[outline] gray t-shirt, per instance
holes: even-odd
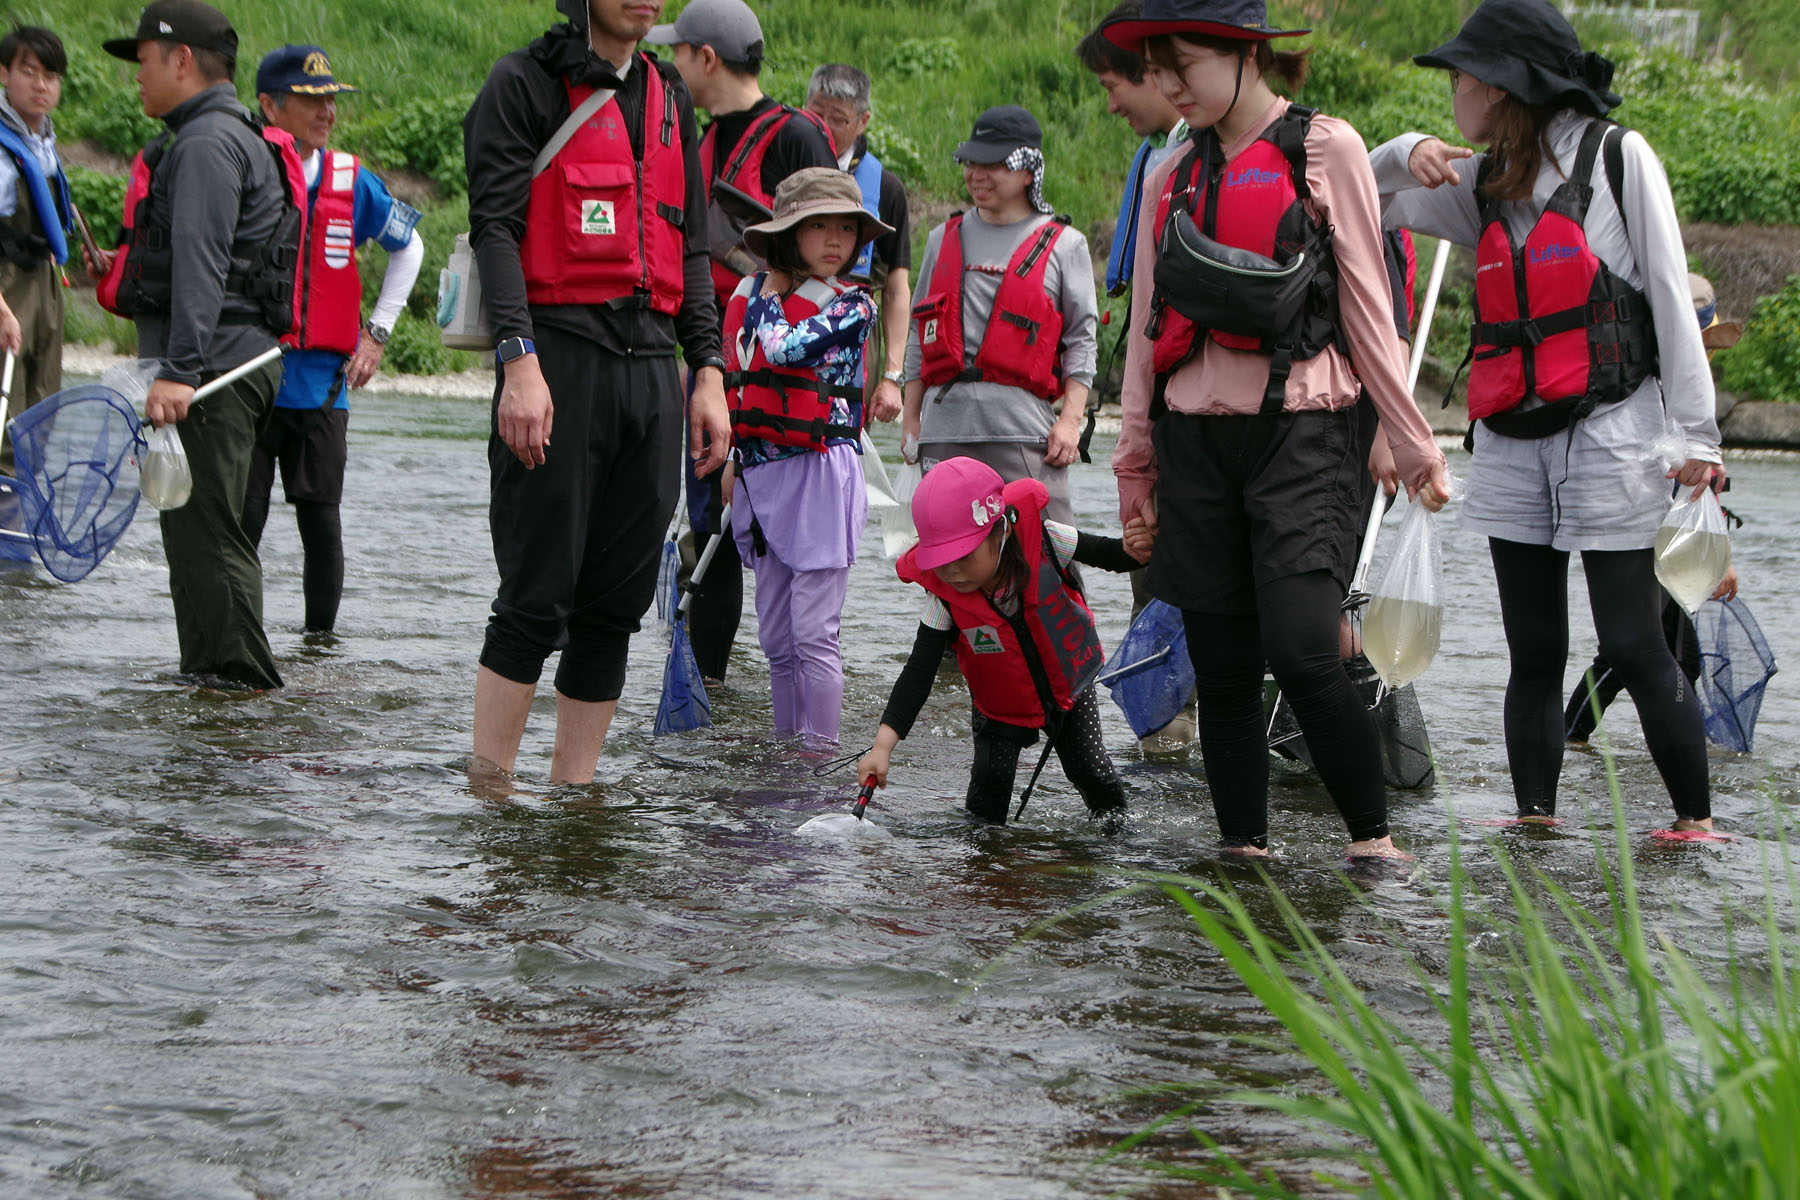
[[[921,416],[920,443],[1017,442],[1043,446],[1056,417],[1052,405],[1024,389],[987,382],[958,382],[926,390]],[[1087,239],[1074,229],[1065,229],[1055,244],[1044,278],[1045,292],[1063,313],[1060,360],[1064,380],[1091,386],[1097,359],[1097,300]],[[1004,272],[1015,250],[1051,218],[1040,214],[1006,225],[989,225],[971,208],[960,225],[964,265],[962,322],[966,365],[972,364],[982,342]],[[941,225],[930,233],[918,278],[927,290],[934,274],[944,231]],[[907,379],[918,378],[921,358],[916,324],[909,329],[905,361]]]

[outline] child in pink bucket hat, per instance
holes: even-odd
[[[1094,681],[1104,657],[1092,617],[1069,568],[1075,562],[1121,573],[1136,569],[1149,558],[1154,534],[1142,516],[1127,525],[1123,539],[1092,535],[1043,517],[1049,494],[1043,482],[1026,478],[1006,485],[992,466],[957,456],[940,463],[924,476],[912,500],[912,515],[920,540],[896,565],[900,579],[921,584],[929,593],[911,654],[892,691],[872,747],[857,764],[858,777],[885,787],[893,748],[906,736],[928,697],[946,648],[952,646],[974,702],[974,760],[965,806],[974,817],[1000,825],[1007,819],[1020,751],[1045,732],[1068,777],[1096,817],[1123,811],[1125,792],[1102,742]]]

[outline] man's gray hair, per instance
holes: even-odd
[[[849,102],[861,113],[870,110],[871,78],[859,68],[845,64],[826,64],[817,67],[811,76],[808,87],[808,98],[816,96]]]

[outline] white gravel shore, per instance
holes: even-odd
[[[472,371],[426,376],[380,373],[364,389],[371,392],[487,400],[492,396],[493,378],[491,371],[478,369]],[[129,360],[102,347],[87,345],[65,345],[62,364],[65,376],[97,377],[112,366]]]

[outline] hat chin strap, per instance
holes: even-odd
[[[1232,100],[1228,107],[1218,120],[1223,120],[1230,115],[1239,99],[1241,90],[1243,71],[1249,48],[1247,47],[1240,51]],[[1217,120],[1213,123],[1216,127]]]

